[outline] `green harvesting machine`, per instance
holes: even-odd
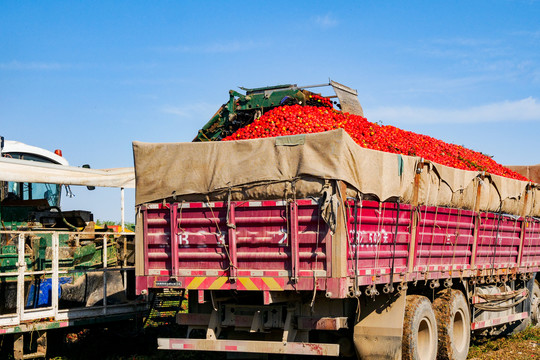
[[[245,94],[230,89],[228,102],[222,105],[209,121],[199,130],[197,135],[193,141],[218,141],[234,133],[240,128],[249,124],[266,112],[278,106],[298,104],[304,106],[317,106],[321,104],[321,100],[325,103],[335,106],[339,109],[347,112],[363,116],[363,111],[358,99],[357,91],[330,79],[328,83],[315,85],[301,86],[290,84],[253,88],[239,87]],[[307,89],[330,87],[334,90],[335,95],[322,96]]]

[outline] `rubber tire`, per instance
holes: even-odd
[[[465,360],[468,354],[471,334],[470,313],[468,304],[464,294],[460,291],[452,289],[448,289],[441,292],[433,304],[438,326],[438,359],[459,360]]]
[[[536,327],[540,327],[540,283],[535,278],[533,285],[532,297],[531,306],[531,321],[533,326]]]
[[[402,360],[435,360],[437,353],[437,327],[436,318],[431,303],[427,297],[416,295],[407,295],[403,328],[402,349]]]

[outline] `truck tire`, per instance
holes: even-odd
[[[402,344],[402,356],[403,360],[435,360],[437,353],[437,326],[436,319],[430,300],[424,296],[414,295],[408,295],[405,310]]]
[[[540,283],[535,278],[533,285],[533,289],[531,299],[531,317],[532,325],[535,327],[540,327]]]
[[[459,360],[465,360],[468,354],[471,334],[470,321],[470,312],[466,298],[461,291],[449,289],[441,292],[439,297],[433,303],[438,326],[438,359]]]

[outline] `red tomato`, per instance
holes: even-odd
[[[223,141],[270,137],[307,133],[317,133],[342,128],[349,134],[356,143],[365,148],[421,157],[428,160],[448,166],[466,170],[481,171],[525,181],[529,180],[495,162],[491,157],[458,145],[446,143],[440,140],[424,135],[402,130],[392,126],[382,126],[368,121],[364,117],[335,110],[330,100],[313,94],[308,100],[308,104],[316,104],[316,106],[305,106],[297,105],[277,107],[267,112],[250,124],[240,129],[235,133],[223,139]]]

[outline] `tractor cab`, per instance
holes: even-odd
[[[8,181],[2,183],[0,194],[2,203],[5,204],[22,204],[29,201],[45,204],[44,199],[50,207],[60,207],[61,185],[56,184],[33,183]],[[68,161],[63,158],[59,149],[55,153],[33,146],[27,145],[17,141],[5,141],[1,151],[1,156],[7,158],[53,164],[68,165]]]
[[[0,181],[0,218],[4,226],[19,227],[66,227],[70,228],[84,226],[87,222],[92,220],[92,215],[89,211],[61,212],[61,195],[62,185],[54,183],[32,182],[26,181]],[[50,151],[16,141],[8,141],[1,138],[1,158],[16,164],[25,164],[34,163],[36,167],[59,166],[69,166],[68,161],[62,157],[61,150]]]

